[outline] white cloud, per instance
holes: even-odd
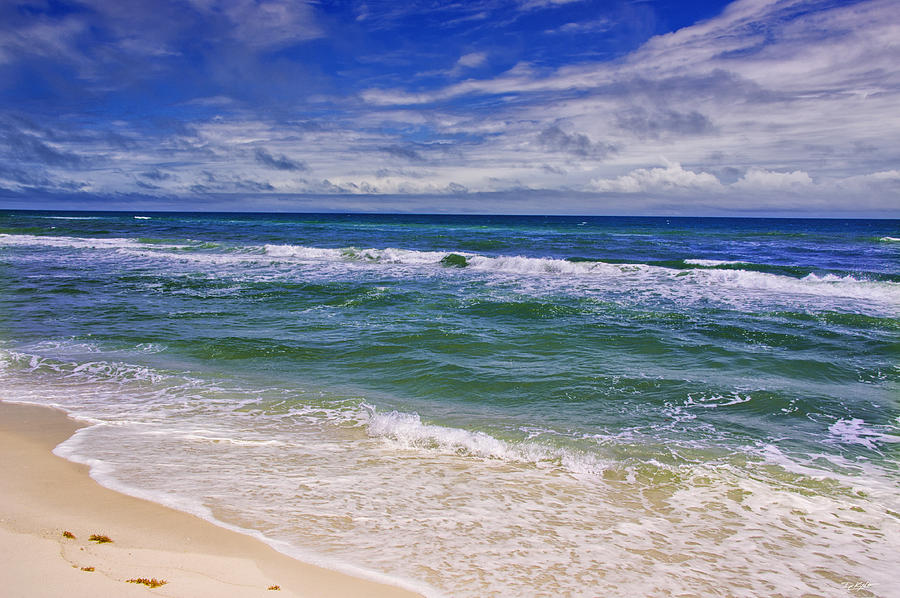
[[[545,31],[548,34],[571,34],[598,33],[610,30],[614,26],[614,22],[605,18],[573,22],[564,24],[556,28]]]
[[[555,69],[522,62],[497,76],[454,81],[440,88],[427,87],[434,74],[483,75],[477,68],[500,59],[500,51],[473,51],[442,65],[452,67],[399,85],[396,78],[360,79],[371,87],[350,98],[335,95],[319,101],[329,115],[320,129],[306,129],[294,122],[275,122],[254,107],[223,95],[192,100],[193,105],[220,110],[227,122],[207,120],[189,125],[190,131],[140,143],[142,132],[135,126],[132,149],[113,152],[98,143],[53,141],[52,149],[110,156],[113,166],[91,170],[92,190],[122,190],[139,173],[158,167],[172,177],[152,181],[160,193],[184,193],[208,171],[220,186],[258,185],[286,193],[344,192],[437,194],[464,187],[472,194],[523,189],[619,194],[637,202],[638,193],[673,198],[676,206],[701,198],[765,199],[774,205],[788,196],[853,208],[864,195],[871,206],[897,209],[900,120],[900,16],[895,0],[868,0],[847,5],[809,0],[738,0],[716,17],[652,39],[620,61],[583,62]],[[324,35],[311,3],[282,0],[189,0],[192,15],[215,20],[224,42],[258,50],[277,48]],[[55,22],[36,21],[29,30],[0,29],[0,60],[14,60],[31,45],[31,54],[64,54],[75,49],[84,24],[74,15]],[[110,31],[134,34],[118,41],[133,52],[161,53],[177,35],[155,25],[142,34],[128,6],[97,0],[83,0],[104,15]],[[308,173],[264,166],[253,150],[263,146],[275,160],[308,165]],[[561,26],[568,33],[606,26],[605,20],[585,21]],[[519,7],[552,8],[554,0],[530,0]],[[414,169],[402,156],[421,156]],[[366,19],[369,28],[378,15]]]
[[[766,170],[759,168],[751,168],[736,182],[732,184],[733,188],[748,190],[798,190],[810,186],[813,182],[808,173],[798,170],[790,172],[778,172]]]
[[[33,17],[26,26],[0,26],[0,62],[11,61],[28,54],[39,54],[77,62],[121,59],[121,54],[153,58],[176,55],[180,43],[197,35],[196,24],[202,22],[206,31],[207,41],[217,42],[221,39],[235,40],[250,48],[263,49],[278,47],[323,37],[325,33],[317,20],[313,3],[300,0],[187,0],[187,4],[175,1],[143,2],[111,2],[107,0],[80,0],[93,13],[89,16],[79,12],[50,17]],[[102,31],[110,39],[103,45],[94,45],[87,51],[77,37],[90,28]],[[101,71],[103,65],[93,65]]]
[[[313,7],[310,3],[296,0],[222,0],[211,8],[223,11],[229,18],[234,28],[233,33],[236,38],[252,47],[269,47],[285,45],[322,37],[324,32],[316,21]]]
[[[634,193],[668,191],[708,191],[719,190],[723,188],[721,182],[714,175],[707,172],[696,172],[685,169],[678,163],[668,163],[665,167],[647,168],[638,168],[626,174],[613,179],[592,179],[591,184],[595,190],[602,192]]]
[[[41,18],[28,26],[20,27],[0,28],[0,64],[13,62],[28,54],[68,58],[72,55],[71,48],[77,38],[87,27],[87,23],[78,18],[70,18],[57,21]]]
[[[838,179],[830,182],[834,188],[843,192],[877,195],[881,193],[885,193],[894,198],[895,204],[900,196],[900,170],[880,171]]]
[[[581,0],[520,0],[519,7],[522,10],[531,10],[548,8],[583,1]]]
[[[487,54],[484,52],[473,52],[461,56],[457,62],[457,66],[471,68],[480,66],[486,62],[487,58]]]
[[[409,93],[397,90],[370,89],[362,91],[361,98],[366,102],[377,106],[410,105],[428,103],[433,101],[433,97],[428,94],[419,94]]]
[[[792,190],[850,206],[854,198],[829,191],[859,176],[900,160],[900,121],[896,110],[900,94],[900,13],[886,0],[855,3],[851,6],[751,0],[740,0],[717,17],[653,39],[619,63],[587,63],[550,70],[521,64],[495,77],[461,82],[413,95],[403,90],[372,90],[363,97],[375,105],[418,105],[417,114],[438,114],[444,101],[465,96],[501,96],[491,100],[494,109],[437,128],[457,133],[488,134],[478,148],[464,148],[464,161],[474,173],[490,165],[506,169],[516,162],[546,164],[551,168],[518,173],[514,178],[528,185],[634,192],[647,189],[677,194],[684,189],[726,191],[746,198]],[[562,163],[549,146],[528,145],[528,139],[563,118],[571,133],[618,148],[598,165],[574,154]],[[866,189],[876,189],[884,206],[897,201],[884,191],[893,179],[866,179]],[[666,155],[691,168],[648,166],[657,155]],[[741,178],[727,186],[712,174],[728,171]],[[485,189],[490,183],[468,181],[470,189]],[[552,169],[568,171],[567,177],[552,177]]]
[[[872,179],[882,181],[900,182],[900,170],[892,170],[888,171],[882,171],[873,173],[869,175]]]

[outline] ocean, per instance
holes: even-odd
[[[178,508],[253,535],[298,558],[441,596],[896,596],[900,524],[900,221],[771,219],[295,214],[95,213],[0,211],[0,399],[57,406],[90,423],[55,452],[91,466],[93,476],[107,486]]]

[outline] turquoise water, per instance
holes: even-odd
[[[900,221],[335,215],[164,214],[0,212],[0,397],[60,406],[94,424],[57,449],[64,456],[89,463],[102,483],[250,531],[302,558],[448,596],[519,595],[889,595],[900,542],[898,463],[900,427]]]

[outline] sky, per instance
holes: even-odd
[[[306,1],[300,0],[0,0],[0,208],[307,212],[320,211],[767,216],[900,217],[900,8],[896,0],[738,0],[734,2],[657,0]]]

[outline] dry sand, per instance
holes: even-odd
[[[0,402],[0,595],[12,597],[81,597],[147,595],[181,597],[278,596],[395,597],[416,596],[411,592],[299,562],[250,537],[221,528],[186,513],[106,489],[90,479],[87,468],[55,456],[50,451],[81,426],[62,412],[49,408]],[[166,579],[165,585],[152,589],[126,581],[135,578]],[[100,545],[89,540],[90,534],[105,534],[114,542]],[[63,537],[64,530],[77,536],[73,539]],[[277,584],[279,591],[267,589]]]

